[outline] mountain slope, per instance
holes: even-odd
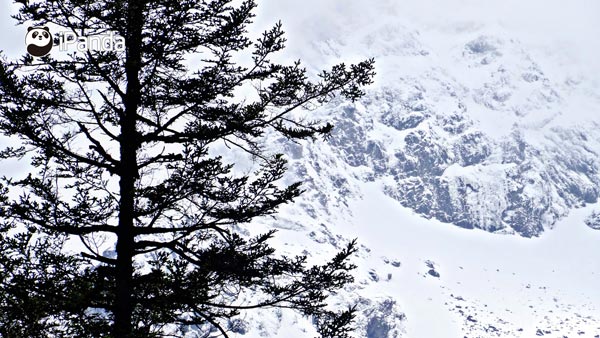
[[[600,29],[592,14],[598,4],[582,0],[567,8],[557,1],[519,3],[514,1],[480,4],[474,1],[454,0],[442,3],[409,1],[400,3],[380,0],[368,5],[354,1],[295,5],[269,2],[264,16],[280,15],[290,28],[291,55],[299,55],[311,68],[341,60],[377,57],[378,81],[358,103],[336,102],[317,110],[297,114],[332,122],[335,127],[331,140],[293,143],[269,138],[271,152],[283,151],[291,159],[287,183],[302,180],[307,191],[294,205],[286,206],[275,220],[257,221],[252,232],[273,226],[279,229],[277,248],[287,253],[305,253],[317,263],[354,237],[363,245],[357,258],[357,283],[335,297],[335,307],[354,302],[359,304],[357,337],[600,337],[600,259],[598,223],[600,124],[600,87],[596,76],[600,64],[592,58],[600,49],[593,37]],[[307,319],[265,312],[260,317],[248,316],[245,337],[311,337],[311,325]]]

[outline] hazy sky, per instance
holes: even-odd
[[[598,121],[598,108],[600,101],[600,50],[600,0],[369,0],[260,0],[255,24],[249,28],[255,36],[281,19],[287,33],[288,47],[282,58],[287,61],[301,59],[312,75],[339,62],[354,62],[375,56],[377,74],[374,86],[394,84],[399,78],[409,76],[419,77],[429,69],[449,71],[455,76],[462,76],[463,85],[471,87],[469,83],[474,74],[454,65],[467,43],[481,36],[491,36],[521,47],[543,71],[545,76],[556,86],[572,81],[582,84],[576,88],[579,92],[566,100],[571,107],[566,115],[570,120],[576,115],[586,119],[592,118]],[[15,10],[8,0],[2,0],[0,4],[2,35],[0,39],[0,49],[12,59],[25,53],[24,41],[26,26],[15,26],[9,14]],[[429,53],[427,58],[419,57],[411,58],[401,54],[421,49]],[[547,119],[543,114],[538,114],[539,119]],[[514,48],[502,52],[514,53]]]
[[[507,37],[518,40],[532,49],[567,53],[587,67],[592,66],[596,69],[600,68],[600,1],[594,0],[485,0],[380,0],[370,1],[348,0],[310,0],[300,1],[278,0],[262,0],[260,4],[259,23],[281,18],[290,35],[290,45],[300,49],[316,39],[325,39],[355,35],[383,24],[394,24],[416,29],[422,33],[430,31],[444,31],[451,34],[452,30],[465,29],[476,30],[480,33],[493,32],[503,32]],[[362,52],[357,44],[355,49],[357,53]]]
[[[313,73],[340,61],[353,62],[374,56],[378,62],[376,83],[385,83],[381,76],[387,74],[387,81],[413,72],[421,72],[421,68],[408,66],[394,53],[402,53],[407,45],[415,44],[451,63],[451,57],[470,40],[482,35],[497,36],[505,40],[518,41],[556,84],[571,78],[581,78],[592,83],[589,87],[600,97],[600,80],[596,79],[600,69],[600,1],[595,0],[440,0],[260,0],[255,24],[251,26],[251,32],[256,35],[280,19],[287,33],[288,43],[285,59],[302,59]],[[8,0],[0,1],[1,24],[3,33],[0,39],[0,49],[11,58],[19,57],[24,51],[24,38],[27,26],[16,26],[9,15],[15,8]]]
[[[20,26],[15,26],[15,20],[10,17],[11,13],[13,13],[15,6],[11,4],[11,1],[5,0],[0,2],[0,28],[2,32],[0,39],[0,50],[9,57],[19,57],[25,50],[24,44],[25,38],[26,27]]]
[[[600,27],[600,0],[485,0],[374,0],[370,1],[352,0],[260,0],[258,16],[259,25],[281,18],[292,35],[320,31],[325,36],[335,32],[338,25],[348,25],[355,29],[391,19],[401,22],[420,22],[423,26],[473,22],[502,25],[525,40],[534,39],[542,43],[559,40],[569,40],[581,43],[582,52],[598,52]],[[8,17],[13,7],[9,1],[5,0],[0,3],[2,32],[1,49],[10,50],[20,47],[19,33],[23,33],[24,27],[14,27],[14,21]]]
[[[422,31],[455,29],[459,27],[502,29],[509,35],[533,47],[548,49],[567,50],[580,62],[599,69],[600,60],[600,0],[486,0],[375,0],[371,1],[351,0],[260,0],[256,29],[265,28],[268,24],[281,19],[288,33],[290,52],[310,48],[308,43],[317,39],[330,39],[369,29],[383,23],[394,23],[418,28]],[[10,1],[5,0],[0,3],[2,36],[0,41],[0,49],[12,57],[23,51],[23,44],[26,27],[21,26],[15,27],[14,22],[9,16],[12,11]],[[360,46],[356,46],[356,53],[361,55]]]

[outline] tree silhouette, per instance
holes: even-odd
[[[354,241],[324,265],[308,266],[305,256],[289,257],[277,254],[268,243],[274,231],[252,237],[242,236],[237,229],[248,225],[252,218],[274,214],[279,206],[301,195],[300,182],[282,188],[276,183],[287,170],[283,155],[268,156],[261,147],[262,138],[270,129],[294,141],[329,134],[332,124],[309,120],[310,108],[341,95],[353,101],[363,95],[362,87],[371,83],[374,63],[372,59],[348,66],[339,64],[311,79],[299,62],[284,66],[271,60],[285,46],[282,26],[279,22],[253,43],[247,31],[257,3],[250,0],[235,4],[227,0],[106,0],[102,1],[60,0],[35,1],[17,0],[21,10],[13,17],[20,23],[59,27],[79,37],[113,33],[125,38],[125,50],[52,51],[47,57],[0,61],[0,130],[7,136],[21,141],[21,145],[3,149],[1,158],[31,159],[31,171],[25,178],[5,178],[2,201],[0,303],[1,337],[135,337],[182,336],[190,328],[207,337],[235,331],[232,319],[245,310],[267,307],[291,308],[313,318],[322,337],[347,337],[354,312],[352,308],[338,313],[326,309],[328,295],[351,281],[349,257],[355,250]],[[234,172],[234,165],[209,152],[218,143],[241,149],[259,163],[254,173],[243,175]],[[305,110],[306,119],[290,118],[293,110]],[[241,90],[253,89],[253,94],[240,95]],[[251,294],[253,303],[241,301]]]

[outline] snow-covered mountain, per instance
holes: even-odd
[[[374,56],[378,75],[364,98],[355,103],[336,101],[315,111],[295,113],[335,124],[331,140],[294,143],[275,137],[267,141],[270,152],[283,152],[289,159],[288,183],[302,181],[307,192],[293,204],[284,206],[275,219],[259,219],[239,231],[255,234],[274,227],[279,230],[273,241],[279,253],[306,253],[315,264],[333,255],[355,237],[361,246],[356,258],[356,283],[331,298],[333,308],[358,303],[356,338],[405,338],[570,337],[600,338],[600,131],[600,19],[600,2],[593,0],[486,0],[371,0],[261,0],[255,34],[281,18],[290,44],[283,59],[300,60],[313,72],[342,61],[351,62]],[[282,310],[251,311],[230,324],[233,338],[310,338],[316,335],[310,320]],[[22,54],[21,31],[7,22],[3,24],[9,56]],[[224,155],[244,169],[248,169],[232,149],[224,148]]]
[[[598,195],[598,161],[596,152],[600,147],[597,129],[599,119],[593,115],[600,102],[598,83],[592,75],[563,70],[547,59],[557,57],[529,51],[529,45],[509,30],[483,24],[452,22],[423,29],[399,17],[390,16],[378,22],[365,26],[349,35],[349,29],[340,29],[340,36],[312,41],[314,50],[325,55],[322,59],[333,60],[363,49],[365,56],[375,56],[379,62],[379,80],[370,93],[359,104],[329,107],[322,116],[335,122],[337,127],[332,144],[336,153],[350,166],[369,168],[372,175],[361,179],[393,178],[394,182],[386,185],[385,191],[406,206],[425,216],[469,228],[480,228],[490,231],[515,232],[528,237],[538,235],[575,207],[596,202]],[[312,54],[308,59],[319,59]]]
[[[329,141],[291,143],[284,140],[270,144],[272,152],[283,151],[290,159],[289,183],[302,179],[308,191],[294,205],[286,206],[275,220],[257,221],[252,232],[274,226],[279,229],[277,248],[290,253],[304,252],[317,261],[341,248],[349,239],[357,238],[362,247],[357,258],[357,283],[334,297],[338,306],[357,301],[361,312],[355,337],[381,338],[390,337],[439,338],[468,337],[600,337],[600,227],[598,198],[600,194],[600,83],[596,77],[600,72],[597,14],[600,10],[599,3],[581,0],[566,4],[555,1],[505,2],[448,1],[443,3],[409,1],[397,2],[380,0],[369,3],[359,1],[298,4],[265,1],[262,15],[267,19],[279,16],[288,25],[291,58],[300,56],[312,70],[343,60],[376,57],[378,76],[365,97],[356,103],[337,101],[319,110],[297,114],[333,122],[335,129]],[[309,320],[283,312],[266,312],[257,317],[249,315],[238,337],[312,337]]]

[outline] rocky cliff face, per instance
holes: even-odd
[[[403,44],[405,49],[416,48],[410,57],[426,59],[422,63],[432,62],[419,76],[399,77],[395,84],[371,90],[368,95],[356,104],[341,103],[324,108],[320,115],[334,123],[335,127],[331,140],[314,148],[296,144],[292,158],[304,157],[298,176],[306,178],[307,165],[318,175],[327,162],[323,157],[324,147],[329,147],[331,154],[358,173],[356,179],[369,181],[385,179],[385,192],[421,215],[466,228],[480,228],[491,232],[516,233],[526,237],[537,236],[573,209],[598,200],[600,176],[598,172],[600,145],[597,122],[568,123],[571,112],[567,111],[575,86],[571,83],[556,84],[547,77],[542,69],[517,41],[481,36],[467,42],[452,55],[455,62],[452,69],[437,68],[435,59],[423,52],[419,43]],[[332,176],[333,186],[339,191],[345,184]],[[450,74],[460,72],[462,80]]]

